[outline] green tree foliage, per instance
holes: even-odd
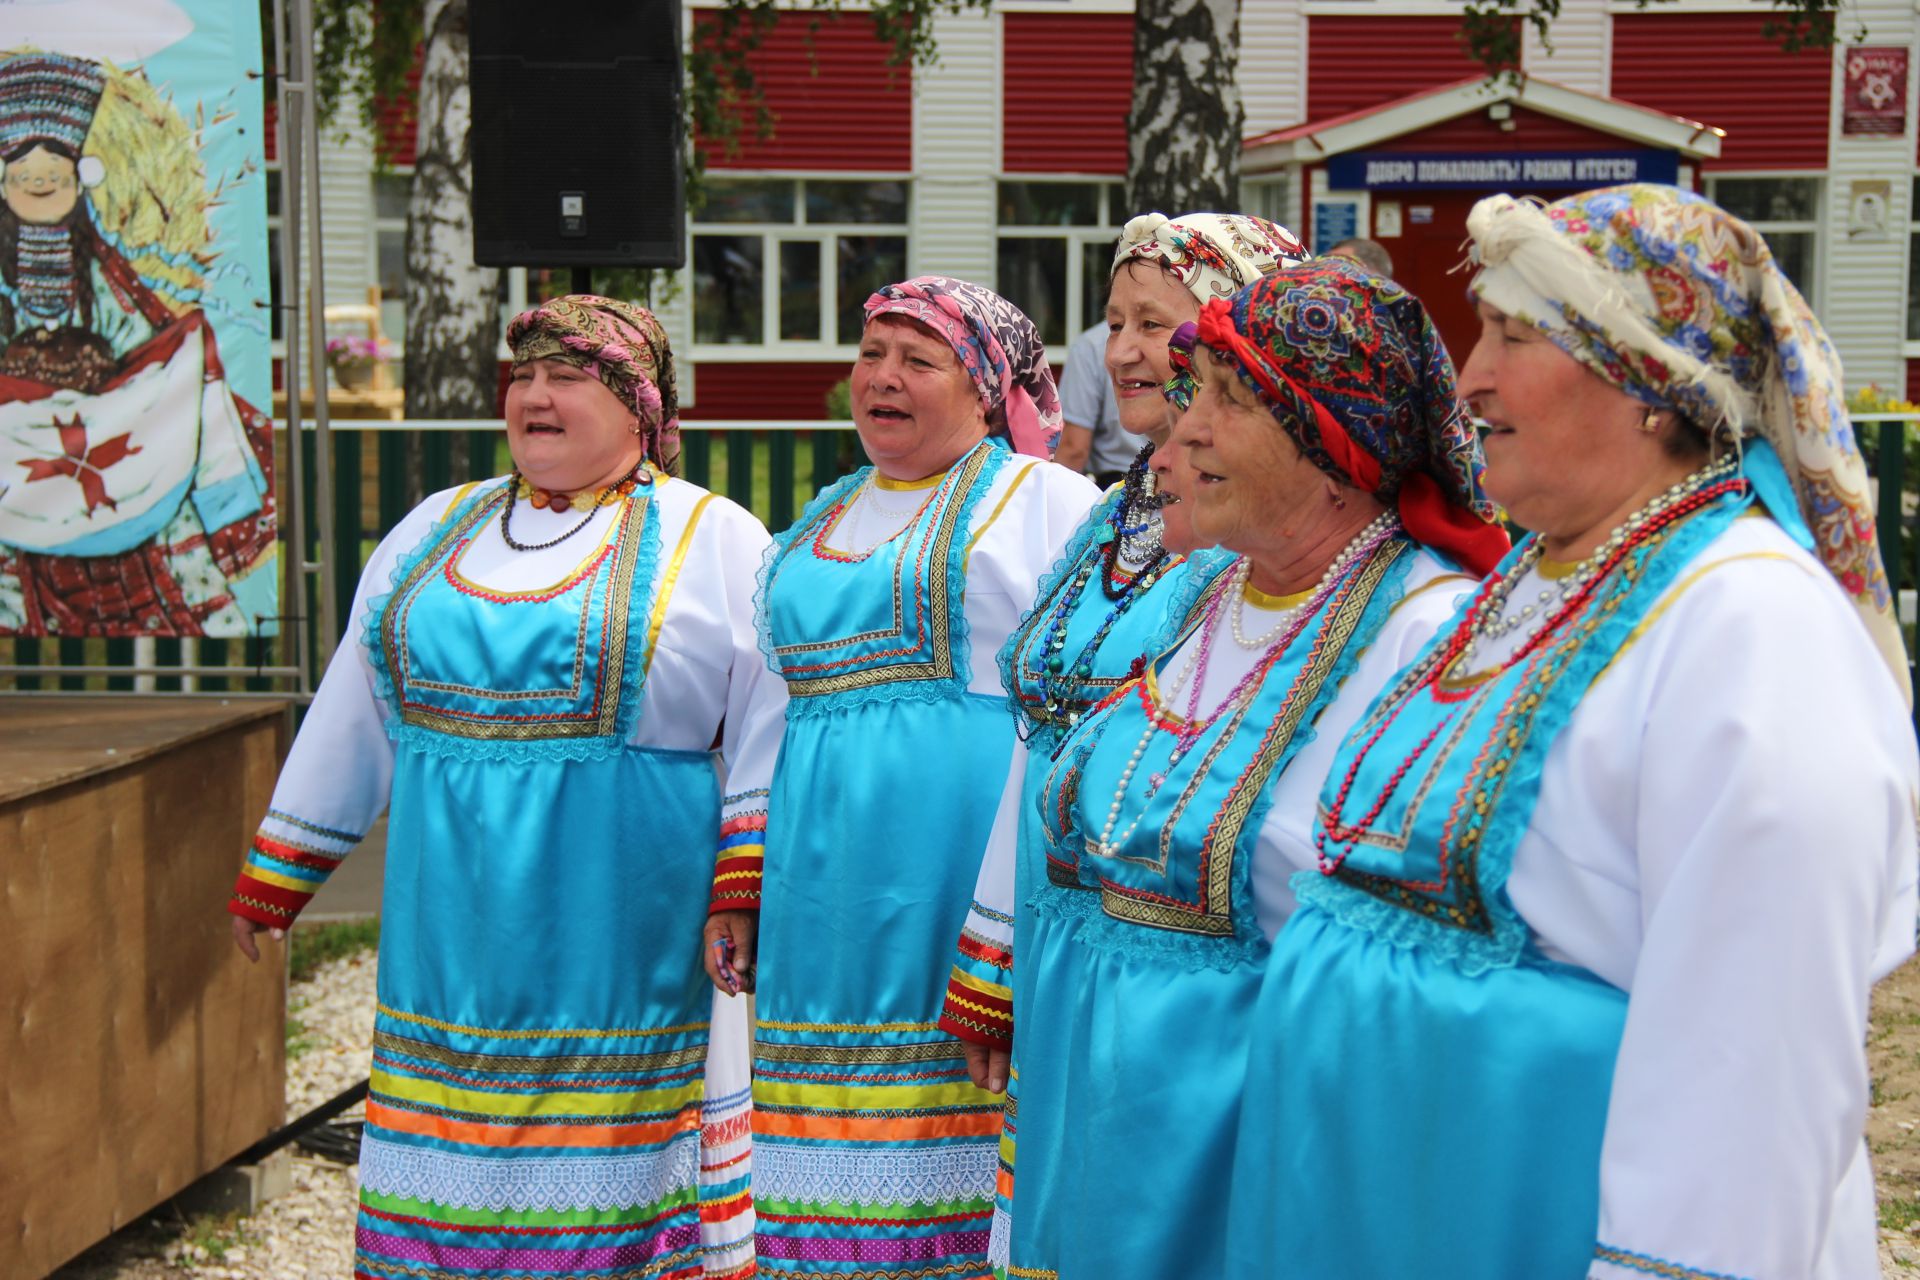
[[[1466,0],[1460,36],[1474,60],[1491,74],[1518,77],[1525,28],[1531,26],[1542,41],[1551,49],[1551,26],[1561,13],[1561,0]],[[1835,43],[1839,0],[1755,0],[1756,7],[1769,10],[1776,16],[1763,28],[1767,37],[1778,41],[1786,52],[1830,47]],[[1660,0],[1635,0],[1639,8],[1646,9],[1658,4]]]

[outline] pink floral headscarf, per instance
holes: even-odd
[[[990,417],[998,410],[1013,448],[1022,453],[1050,459],[1059,440],[1062,419],[1058,393],[1038,332],[1029,317],[1011,302],[983,286],[942,276],[922,276],[877,290],[864,304],[867,321],[880,314],[901,314],[930,327],[950,344],[965,367]]]
[[[675,376],[671,351],[664,328],[647,308],[595,295],[579,294],[557,298],[517,315],[508,325],[507,338],[514,366],[544,358],[560,359],[596,377],[624,403],[633,406],[640,420],[646,455],[663,472],[677,473],[680,445]]]

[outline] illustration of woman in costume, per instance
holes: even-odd
[[[141,73],[72,54],[23,50],[0,58],[0,635],[249,636],[277,613],[270,421],[230,390],[203,295],[211,262],[206,214],[211,199],[194,133]]]

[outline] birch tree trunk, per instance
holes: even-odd
[[[1127,187],[1128,209],[1135,213],[1158,211],[1171,216],[1198,211],[1232,211],[1238,209],[1241,147],[1244,113],[1237,80],[1239,53],[1239,0],[1139,0],[1135,6],[1134,85],[1129,125],[1130,151]]]
[[[497,309],[498,270],[474,265],[473,241],[467,0],[427,0],[423,19],[424,53],[417,103],[416,165],[411,187],[406,234],[407,279],[405,365],[406,412],[412,418],[492,418],[496,413],[498,324]],[[409,449],[412,486],[419,485],[418,448]],[[465,433],[456,433],[451,442],[457,454],[464,454]],[[452,459],[456,476],[465,474],[464,456]]]

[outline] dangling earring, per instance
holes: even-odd
[[[1342,510],[1346,509],[1347,503],[1343,495],[1337,489],[1329,491],[1332,504],[1335,509]]]
[[[1642,420],[1636,427],[1639,432],[1650,435],[1657,434],[1661,428],[1658,419],[1659,409],[1650,408],[1646,412]]]

